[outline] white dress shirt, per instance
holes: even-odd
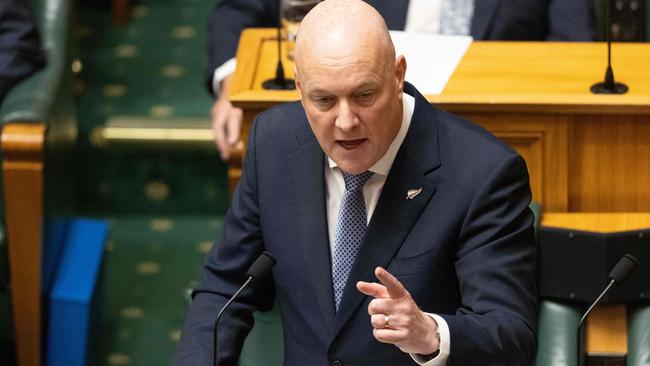
[[[408,8],[405,26],[404,30],[411,32],[424,32],[437,34],[440,33],[440,16],[442,1],[444,0],[409,0]]]
[[[443,0],[409,0],[407,15],[405,26],[405,31],[420,32],[426,32],[438,34],[440,30],[440,13],[441,5]],[[212,80],[212,86],[214,95],[219,95],[221,87],[221,81],[235,72],[236,66],[236,61],[234,57],[215,69]]]
[[[363,187],[363,193],[367,215],[367,222],[370,222],[389,172],[409,128],[413,113],[415,101],[413,97],[403,92],[403,117],[400,129],[391,144],[385,155],[369,169],[374,174]],[[325,168],[326,200],[330,255],[334,255],[335,236],[338,214],[345,189],[345,183],[341,171],[333,160],[328,157],[328,163]],[[429,314],[438,324],[440,336],[440,353],[430,361],[423,360],[416,355],[412,355],[413,359],[420,365],[429,366],[445,366],[448,358],[450,349],[450,337],[448,325],[443,318],[435,314]]]

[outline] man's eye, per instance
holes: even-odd
[[[365,92],[358,95],[357,98],[358,99],[363,102],[365,101],[369,101],[374,97],[374,93],[372,92]]]
[[[315,97],[314,100],[317,104],[322,105],[326,105],[330,103],[331,102],[331,98],[329,97]]]

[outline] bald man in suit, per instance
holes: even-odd
[[[303,22],[296,42],[296,83],[302,101],[282,105],[260,114],[251,131],[242,177],[226,219],[222,238],[207,255],[201,284],[197,287],[174,359],[174,365],[209,365],[212,361],[212,324],[217,313],[245,280],[247,267],[265,250],[278,260],[271,277],[242,292],[218,327],[218,365],[236,365],[244,339],[253,325],[253,311],[269,309],[277,298],[283,323],[286,366],[375,365],[408,366],[531,365],[536,351],[536,253],[533,236],[533,215],[528,206],[531,196],[525,162],[516,152],[477,125],[432,107],[414,87],[404,81],[407,64],[404,56],[396,56],[386,25],[378,12],[360,0],[326,0],[311,11]]]

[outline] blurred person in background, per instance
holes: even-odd
[[[0,105],[11,88],[20,81],[42,68],[45,64],[45,57],[41,47],[37,29],[26,0],[0,0]]]

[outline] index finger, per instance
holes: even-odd
[[[387,298],[388,296],[385,286],[377,283],[371,283],[362,281],[358,281],[356,286],[359,291],[365,295],[370,296],[377,298]]]
[[[382,267],[377,267],[375,271],[375,275],[379,280],[385,287],[388,293],[388,296],[392,299],[400,299],[404,297],[410,295],[406,289],[399,280]]]

